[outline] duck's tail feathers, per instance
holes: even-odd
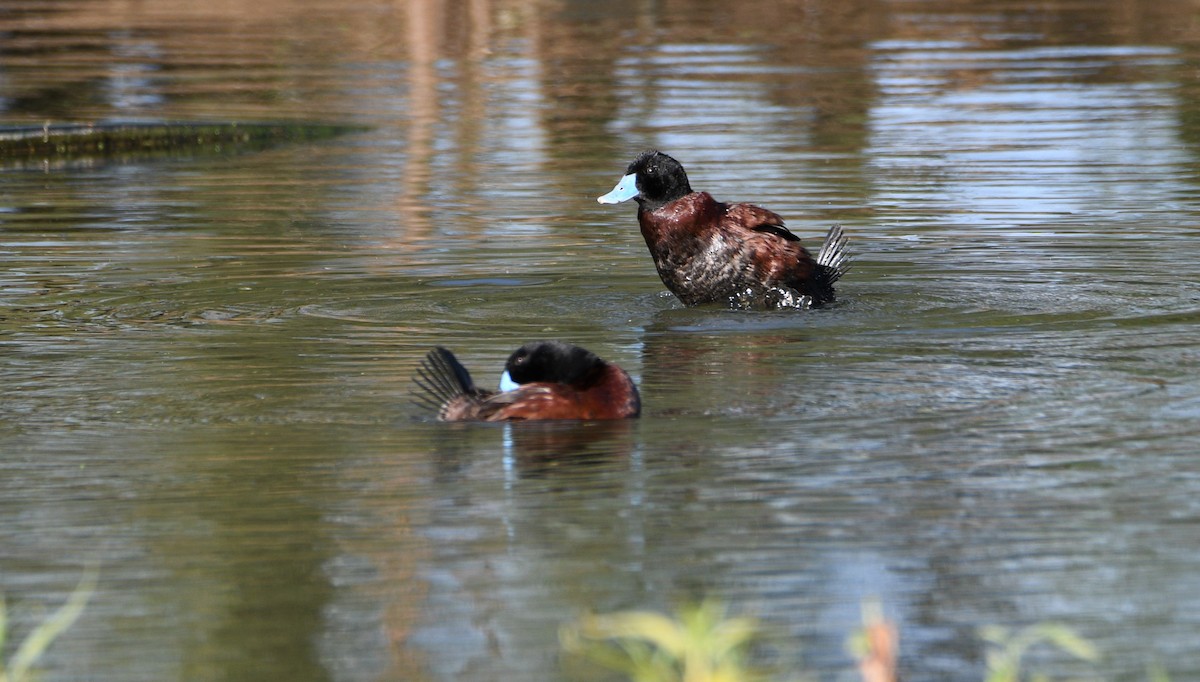
[[[840,225],[835,225],[830,228],[820,249],[816,261],[821,270],[820,276],[826,286],[830,287],[844,275],[850,268],[850,256],[846,249],[847,239]]]
[[[460,397],[474,395],[478,392],[467,370],[450,351],[439,345],[428,353],[417,370],[413,380],[419,390],[414,397],[414,402],[420,406],[435,411],[441,419],[448,404]]]
[[[829,230],[816,258],[816,270],[814,278],[814,284],[811,290],[814,306],[819,306],[833,301],[835,297],[834,285],[850,268],[850,258],[846,249],[847,239],[840,225],[834,225]]]

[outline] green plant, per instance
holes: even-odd
[[[762,638],[757,621],[742,617],[727,617],[724,606],[712,600],[680,609],[675,618],[647,611],[627,611],[604,615],[586,615],[559,629],[563,651],[622,675],[634,682],[766,682],[768,674],[749,665],[750,647]],[[1100,658],[1094,646],[1063,624],[1041,623],[1014,630],[1001,626],[984,626],[978,632],[987,645],[985,682],[1051,682],[1048,674],[1023,672],[1024,659],[1031,648],[1046,645],[1090,663]],[[895,625],[884,617],[882,607],[876,600],[863,603],[863,627],[848,640],[848,651],[856,658],[862,682],[896,682],[901,678],[897,670],[899,635]],[[1169,675],[1159,664],[1147,669],[1148,682],[1169,682]]]
[[[987,670],[986,682],[1018,682],[1021,678],[1021,664],[1026,651],[1039,644],[1048,644],[1076,657],[1090,662],[1098,660],[1098,654],[1092,645],[1066,626],[1052,623],[1042,623],[1029,626],[1014,632],[1002,626],[986,626],[980,629],[980,637],[991,645],[985,659]],[[1036,682],[1046,682],[1050,677],[1040,674],[1035,674],[1028,678]]]
[[[34,628],[23,640],[6,664],[0,655],[0,682],[24,682],[31,679],[33,667],[53,641],[72,625],[78,619],[94,591],[99,571],[93,567],[87,567],[77,586],[62,606],[47,619]],[[3,597],[0,595],[0,654],[3,653],[8,633],[7,609]]]
[[[696,606],[680,608],[676,619],[652,612],[630,611],[604,615],[587,615],[560,629],[560,639],[565,650],[606,668],[623,674],[635,682],[748,682],[765,679],[764,674],[752,669],[747,659],[749,647],[759,635],[758,625],[753,619],[742,617],[726,617],[725,607],[714,601],[705,601]]]

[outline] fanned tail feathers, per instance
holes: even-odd
[[[832,289],[832,285],[837,281],[850,269],[850,256],[846,249],[847,239],[840,225],[834,225],[829,230],[817,256],[816,263],[820,268],[819,277],[824,285]]]
[[[478,392],[468,372],[448,349],[438,346],[429,352],[416,371],[413,381],[422,390],[413,397],[414,402],[420,406],[435,411],[439,418],[444,418],[446,409],[452,401],[464,397],[475,397]]]

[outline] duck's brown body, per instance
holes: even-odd
[[[417,396],[418,402],[434,410],[441,421],[596,420],[623,419],[640,415],[640,397],[636,386],[628,374],[618,366],[604,361],[585,349],[557,341],[530,342],[516,350],[507,361],[505,372],[516,387],[496,392],[481,390],[475,386],[468,372],[446,348],[438,347],[429,352],[414,379],[421,391]]]
[[[637,391],[629,375],[616,365],[607,365],[589,380],[576,385],[541,382],[529,383],[507,392],[465,394],[450,400],[439,410],[439,419],[446,421],[582,420],[602,420],[621,419],[638,415],[640,407]]]
[[[725,204],[714,200],[707,192],[694,192],[654,210],[638,210],[640,228],[662,281],[684,304],[693,305],[716,302],[736,304],[740,301],[794,295],[809,297],[809,305],[820,305],[833,299],[832,283],[797,237],[785,228],[781,217],[766,209],[746,203]]]
[[[748,203],[720,203],[707,193],[692,191],[683,167],[671,156],[651,150],[634,159],[613,191],[599,198],[600,203],[617,203],[631,199],[637,200],[639,225],[662,281],[684,304],[724,303],[734,307],[803,308],[825,304],[835,299],[833,285],[848,269],[844,235],[838,226],[831,228],[816,259],[805,249],[776,213]]]

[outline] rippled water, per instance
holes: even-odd
[[[1200,386],[1196,26],[1189,2],[735,3],[438,2],[344,5],[275,0],[248,5],[96,2],[25,4],[0,16],[0,112],[14,126],[54,120],[283,120],[367,124],[366,132],[254,153],[0,172],[0,580],[18,636],[65,598],[86,564],[98,563],[101,581],[82,618],[45,655],[46,679],[152,680],[560,679],[557,627],[585,609],[663,608],[707,594],[760,618],[820,680],[853,670],[843,646],[865,598],[877,595],[900,628],[905,679],[981,679],[980,625],[1063,621],[1094,642],[1106,657],[1095,667],[1045,653],[1034,668],[1134,680],[1156,661],[1180,681],[1198,676]],[[857,258],[832,307],[800,314],[683,309],[658,282],[629,206],[598,206],[635,152],[656,145],[683,160],[696,188],[773,208],[808,242],[841,221]],[[497,376],[505,356],[525,339],[569,338],[626,367],[642,385],[644,418],[616,425],[440,425],[411,405],[411,372],[432,344],[450,346],[480,378]]]

